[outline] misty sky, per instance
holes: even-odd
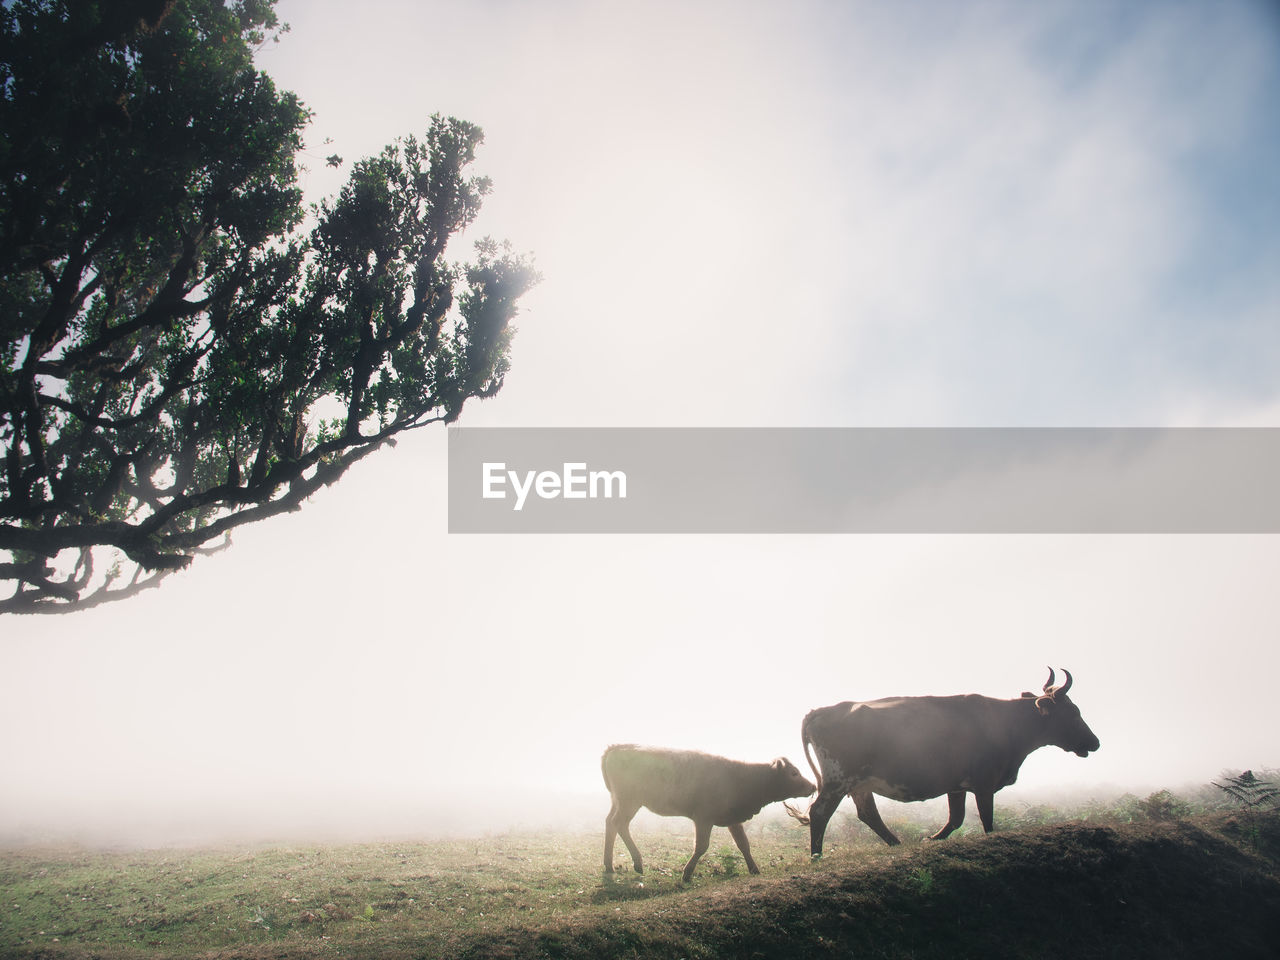
[[[506,389],[463,413],[468,426],[1280,426],[1280,14],[1270,1],[1138,3],[426,3],[281,0],[291,32],[258,63],[314,111],[302,180],[313,202],[335,192],[353,162],[442,112],[480,123],[487,135],[476,166],[496,187],[467,242],[490,233],[534,254],[545,281],[525,299]],[[1280,671],[1280,538],[1263,536],[471,537],[446,534],[445,432],[420,431],[363,463],[298,513],[241,530],[234,546],[136,600],[72,616],[0,619],[0,836],[85,835],[151,819],[181,834],[227,823],[262,834],[321,822],[357,834],[444,824],[485,831],[540,820],[523,803],[566,794],[604,820],[599,752],[612,741],[638,741],[802,762],[798,723],[808,709],[844,699],[963,691],[1010,697],[1044,683],[1047,663],[1075,674],[1073,696],[1103,744],[1087,761],[1049,747],[1027,760],[1020,786],[1146,789],[1207,781],[1225,768],[1280,766],[1270,689]]]

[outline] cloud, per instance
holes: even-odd
[[[1247,15],[1220,17],[1204,6],[1146,7],[1131,22],[1117,25],[1093,7],[1076,5],[1008,16],[1010,7],[981,6],[973,17],[948,23],[945,43],[934,33],[901,37],[903,44],[853,51],[831,84],[851,91],[832,141],[846,171],[847,248],[859,251],[841,292],[850,323],[841,353],[847,360],[829,400],[861,422],[1076,423],[1160,422],[1180,391],[1236,392],[1243,372],[1257,403],[1274,389],[1257,367],[1275,358],[1278,334],[1255,323],[1256,314],[1277,310],[1276,286],[1257,269],[1221,271],[1220,244],[1250,251],[1250,262],[1275,261],[1277,239],[1273,226],[1250,230],[1233,225],[1249,193],[1277,194],[1277,174],[1256,162],[1275,141],[1275,35],[1255,32]],[[1224,197],[1212,173],[1233,167],[1251,171],[1253,186]],[[1056,41],[1066,18],[1070,43]],[[1210,335],[1214,345],[1207,363],[1202,346]]]

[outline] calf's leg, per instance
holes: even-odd
[[[613,858],[614,845],[617,831],[614,822],[617,806],[615,801],[606,817],[603,865],[605,873],[614,873]]]
[[[849,795],[854,800],[859,819],[868,826],[889,845],[897,845],[901,842],[882,820],[874,799],[874,795],[870,790],[853,792]]]
[[[745,859],[750,874],[760,874],[759,869],[751,854],[748,839],[743,824],[735,824],[728,827],[730,833]]]
[[[613,850],[615,834],[621,836],[632,858],[635,872],[642,873],[643,869],[641,855],[629,832],[629,823],[638,811],[639,806],[622,805],[615,799],[612,807],[606,819],[606,825],[604,859],[604,868],[606,873],[613,873]]]
[[[962,791],[953,791],[948,793],[949,817],[947,822],[940,830],[929,838],[933,840],[940,840],[945,838],[962,825],[965,817],[965,807],[966,793]]]
[[[693,855],[684,868],[682,879],[687,884],[691,879],[698,862],[708,849],[712,825],[711,821],[695,821],[695,849]]]

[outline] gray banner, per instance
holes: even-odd
[[[453,428],[449,430],[449,532],[460,533],[1280,533],[1280,428],[1131,429],[593,428]]]

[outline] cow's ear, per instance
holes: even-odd
[[[779,771],[785,770],[787,762],[784,758],[780,757],[774,759],[771,764],[772,769]]]
[[[1039,712],[1042,716],[1048,716],[1054,704],[1053,698],[1049,696],[1042,696],[1035,699],[1035,704]]]
[[[1024,691],[1019,695],[1023,698],[1033,698],[1037,695],[1027,691]]]

